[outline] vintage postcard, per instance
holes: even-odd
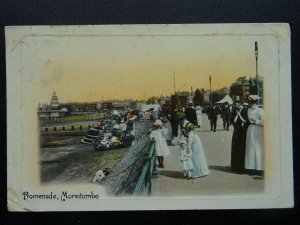
[[[6,26],[7,114],[7,204],[10,211],[160,210],[191,209],[288,208],[294,205],[293,198],[291,89],[290,32],[288,24],[187,24],[183,25],[121,25],[99,26]]]

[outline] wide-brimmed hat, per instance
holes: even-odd
[[[154,123],[155,126],[162,126],[163,124],[161,120],[159,119],[157,119]]]
[[[257,95],[249,95],[248,98],[250,101],[257,101],[262,97],[260,97]]]
[[[191,101],[189,101],[187,105],[189,106],[193,106],[193,102]]]
[[[179,120],[180,120],[186,117],[186,114],[184,112],[180,111],[179,110],[176,114],[176,119]]]
[[[179,145],[183,144],[187,144],[186,140],[180,140]]]

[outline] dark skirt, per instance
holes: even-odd
[[[178,137],[178,129],[179,123],[174,121],[171,121],[171,125],[172,129],[173,137]]]
[[[246,139],[247,129],[238,128],[234,128],[232,139],[231,152],[231,170],[234,172],[242,173],[245,169],[245,157]]]

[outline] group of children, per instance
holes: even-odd
[[[151,140],[155,141],[155,149],[158,162],[158,167],[160,168],[164,168],[164,156],[170,155],[170,151],[164,134],[163,124],[161,120],[157,119],[154,123],[153,128],[154,126],[154,130],[151,132],[150,137]],[[192,161],[192,152],[191,150],[187,148],[187,142],[184,140],[180,140],[178,150],[179,148],[179,152],[180,158],[179,163],[182,170],[183,170],[184,176],[187,180],[192,178],[192,172],[194,168]]]

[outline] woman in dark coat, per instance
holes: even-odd
[[[242,107],[242,103],[239,99],[235,101],[235,106],[232,112],[231,117],[231,124],[233,125],[234,129],[232,138],[231,155],[231,171],[239,173],[243,173],[245,169],[245,156],[246,140],[247,128],[249,124],[248,118],[247,115],[247,108]]]

